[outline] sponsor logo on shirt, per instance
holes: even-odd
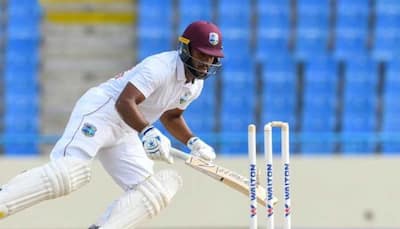
[[[187,103],[191,95],[191,92],[189,91],[185,92],[180,98],[180,104],[184,104]]]

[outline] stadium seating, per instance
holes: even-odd
[[[220,126],[222,135],[231,134],[238,135],[247,133],[247,125],[250,123],[255,123],[255,109],[256,93],[255,95],[256,84],[254,70],[254,66],[245,55],[235,63],[229,62],[224,64],[223,73],[222,71],[221,114]],[[247,141],[242,141],[244,138],[236,138],[237,144],[233,144],[228,142],[223,142],[221,146],[221,153],[240,153],[247,152]]]
[[[368,25],[369,17],[369,10],[370,8],[369,1],[359,0],[350,1],[342,0],[338,0],[337,3],[336,27],[335,32],[336,35],[335,42],[334,54],[336,58],[344,60],[355,58],[358,56],[363,56],[367,54]]]
[[[372,55],[377,59],[382,60],[389,60],[400,57],[400,52],[397,45],[400,41],[400,1],[381,0],[377,1],[376,10],[376,18],[374,30],[374,43],[372,51]]]
[[[323,135],[334,134],[337,123],[336,113],[338,96],[337,93],[338,79],[337,62],[330,56],[326,56],[308,60],[305,64],[303,88],[303,106],[302,123],[301,125],[303,133],[317,133]],[[320,142],[316,139],[308,143],[306,142],[302,144],[302,152],[307,154],[324,153],[332,153],[335,148],[335,142],[325,142],[322,138]]]
[[[250,33],[251,24],[250,17],[250,2],[246,1],[245,2],[237,0],[234,1],[226,0],[219,1],[218,14],[218,24],[223,34],[223,46],[224,52],[227,62],[233,61],[233,59],[241,59],[244,57],[250,58],[250,42],[251,38]]]
[[[38,138],[39,128],[39,89],[38,80],[39,62],[40,30],[41,10],[37,1],[20,0],[22,1],[12,0],[7,3],[7,13],[8,17],[7,24],[7,41],[4,50],[4,61],[5,65],[3,70],[4,78],[4,100],[5,104],[3,120],[5,144],[4,147],[5,154],[10,156],[27,155],[34,155],[38,153],[38,143],[34,141]]]
[[[281,58],[273,59],[263,62],[263,64],[262,85],[261,122],[265,123],[269,121],[280,120],[288,122],[291,125],[296,125],[295,119],[296,99],[296,87],[297,83],[296,78],[296,66],[293,59]]]
[[[330,4],[328,0],[315,1],[313,0],[298,0],[297,3],[297,14],[298,16],[296,30],[296,41],[295,54],[297,58],[302,59],[307,59],[312,58],[316,56],[323,56],[327,54],[328,39],[330,34],[329,22],[330,14]]]
[[[262,62],[263,65],[263,69],[261,77],[261,86],[262,95],[260,105],[260,112],[261,116],[260,124],[258,128],[258,131],[261,137],[263,132],[262,125],[271,121],[281,120],[289,123],[290,127],[294,129],[297,124],[296,119],[297,97],[297,88],[296,65],[293,58],[283,57],[278,57],[278,58],[266,60]],[[280,144],[274,144],[273,151],[278,153],[280,150]],[[279,139],[279,133],[276,135],[274,130],[274,136],[278,137],[274,139]],[[262,147],[262,141],[259,141],[259,147]],[[290,147],[294,149],[294,146]]]
[[[247,151],[246,131],[248,123],[255,123],[260,136],[262,124],[275,120],[288,121],[294,138],[290,147],[307,155],[331,155],[338,150],[345,155],[372,154],[379,150],[384,154],[398,154],[400,150],[399,134],[400,130],[400,106],[397,100],[400,96],[400,50],[397,46],[400,41],[400,0],[270,0],[266,1],[218,0],[138,0],[137,4],[136,37],[138,62],[149,55],[175,48],[177,35],[181,34],[187,25],[196,20],[214,21],[222,29],[224,54],[223,67],[219,75],[206,80],[203,92],[184,114],[193,131],[213,146],[223,155],[236,155]],[[38,136],[40,119],[39,81],[40,59],[39,51],[41,36],[40,24],[42,13],[37,1],[25,0],[9,0],[5,8],[7,12],[3,16],[6,30],[0,32],[4,39],[3,44],[1,84],[2,89],[0,113],[2,118],[1,128],[6,141],[22,134],[33,137],[24,142],[9,141],[4,147],[6,155],[17,155],[21,153],[36,154],[38,145],[29,140]],[[185,148],[182,144],[172,138],[174,147]],[[274,130],[275,142],[279,140],[279,132]],[[280,151],[280,145],[274,144],[274,152]],[[157,127],[165,131],[161,124],[157,123]],[[262,141],[258,140],[259,148]]]
[[[232,30],[238,31],[245,32],[250,30],[251,20],[251,5],[249,1],[233,0],[219,0],[219,5],[217,10],[218,12],[218,22],[219,26],[222,30],[226,30],[229,38],[229,32]],[[250,34],[245,34],[248,36]]]
[[[192,23],[193,21],[200,20],[212,21],[213,17],[212,6],[213,2],[210,0],[199,1],[187,0],[180,0],[179,3],[179,27],[178,31],[180,35],[184,30],[188,24]]]
[[[256,25],[256,58],[261,61],[268,59],[277,55],[284,55],[289,56],[290,52],[289,47],[289,43],[291,31],[290,22],[290,6],[289,1],[285,0],[286,1],[257,1],[257,8],[258,21]]]
[[[204,86],[203,90],[201,94],[190,106],[190,108],[185,111],[184,115],[186,120],[190,125],[191,128],[197,133],[201,135],[206,135],[214,131],[216,125],[215,120],[217,103],[216,102],[216,83],[217,81],[215,76],[212,76],[204,81]]]
[[[161,51],[169,51],[171,48],[173,43],[172,38],[173,38],[172,27],[173,14],[172,7],[172,0],[159,1],[157,0],[142,0],[138,2],[138,9],[137,32],[137,60],[139,61],[148,56],[157,53]]]
[[[349,141],[342,144],[342,149],[344,153],[372,153],[375,149],[374,143],[362,138],[365,133],[373,133],[376,129],[376,102],[378,75],[376,62],[369,57],[365,57],[347,61],[347,67],[345,73],[343,104],[342,125],[342,130],[344,134],[349,134],[351,133],[361,138],[353,143]]]
[[[385,78],[383,97],[383,107],[382,128],[382,132],[390,134],[399,133],[400,131],[400,120],[399,116],[400,110],[400,104],[397,99],[400,97],[400,62],[398,59],[388,62],[387,66],[387,70]],[[382,152],[386,154],[389,153],[391,154],[400,152],[400,143],[395,141],[396,137],[391,137],[382,142]]]

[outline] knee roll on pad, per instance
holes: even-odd
[[[152,218],[159,213],[162,209],[166,207],[175,194],[182,185],[182,180],[178,173],[172,170],[162,170],[155,175],[150,177],[137,186],[135,190],[130,190],[112,204],[106,212],[96,224],[100,226],[101,229],[126,228],[132,228],[138,225],[143,220]]]
[[[56,198],[70,193],[78,189],[86,184],[90,182],[91,176],[91,171],[88,162],[78,159],[66,157],[47,164],[44,168],[47,178],[51,185],[52,189],[52,198]]]
[[[145,198],[143,199],[145,207],[147,208],[150,217],[157,215],[160,211],[168,205],[170,201],[177,191],[182,185],[182,180],[180,176],[174,171],[170,170],[159,171],[154,177],[151,177],[137,187],[137,190],[142,193]]]
[[[69,157],[65,157],[60,159],[50,162],[42,166],[26,171],[12,179],[6,184],[2,188],[0,192],[0,218],[7,216],[31,206],[44,200],[53,199],[70,193],[78,189],[89,182],[91,178],[91,174],[89,164],[88,162]]]

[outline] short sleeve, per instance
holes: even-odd
[[[163,67],[162,68],[163,64],[159,61],[148,60],[141,63],[140,67],[131,72],[127,73],[129,78],[129,82],[133,84],[146,98],[152,93],[159,87],[161,86],[165,79],[165,72],[162,71]]]

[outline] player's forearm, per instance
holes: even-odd
[[[136,104],[129,101],[123,100],[118,100],[115,106],[120,116],[125,123],[137,131],[140,132],[148,125],[148,123],[144,118],[142,114],[139,110]]]
[[[169,116],[163,115],[160,120],[168,131],[177,139],[184,144],[186,144],[189,139],[194,136],[184,120],[183,116],[179,115],[180,116]]]

